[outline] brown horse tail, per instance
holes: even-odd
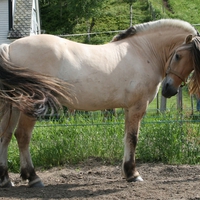
[[[13,64],[7,57],[6,53],[2,48],[0,51],[0,101],[4,103],[9,103],[19,108],[19,110],[28,115],[32,117],[38,117],[44,115],[48,112],[54,113],[59,111],[62,107],[61,102],[60,104],[59,97],[70,103],[71,99],[69,89],[70,85],[64,81],[56,78],[40,74],[29,69],[20,67]]]

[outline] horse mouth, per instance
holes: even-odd
[[[162,95],[166,98],[170,98],[178,93],[178,91],[174,91],[176,92],[168,90],[166,91],[167,90],[162,90]]]
[[[172,84],[166,80],[163,82],[162,89],[162,95],[166,98],[170,98],[178,93],[178,89]]]

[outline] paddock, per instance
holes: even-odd
[[[74,42],[50,35],[44,35],[32,36],[20,39],[14,42],[9,45],[5,44],[1,44],[1,66],[0,70],[1,88],[0,92],[1,100],[6,103],[3,107],[3,117],[1,121],[1,161],[0,165],[1,181],[1,187],[11,187],[12,183],[9,178],[7,160],[7,151],[13,132],[17,140],[20,153],[20,164],[21,176],[23,180],[29,180],[29,187],[43,187],[44,185],[38,175],[36,174],[29,149],[29,145],[37,117],[44,115],[50,110],[54,113],[64,106],[72,109],[90,111],[118,108],[124,108],[125,113],[124,128],[125,133],[124,138],[124,152],[122,168],[122,172],[127,182],[144,181],[136,169],[135,157],[137,157],[136,150],[138,139],[141,120],[145,114],[148,106],[156,96],[162,81],[166,75],[162,91],[163,96],[168,97],[174,96],[182,82],[186,83],[186,79],[194,68],[193,83],[198,83],[198,78],[197,73],[200,61],[199,56],[199,38],[198,33],[191,24],[180,20],[164,19],[142,24],[131,27],[124,32],[114,37],[111,43],[103,45],[87,45]],[[193,84],[192,89],[193,93],[198,92],[197,84]],[[155,42],[155,30],[159,31],[159,40]],[[180,72],[176,70],[177,64],[182,68]],[[59,145],[55,151],[64,151]],[[190,67],[184,70],[185,63]],[[173,33],[174,39],[171,38],[171,33]],[[39,55],[43,55],[39,61]],[[65,147],[72,143],[66,144]]]
[[[85,162],[75,166],[68,165],[62,168],[55,168],[45,171],[38,171],[38,174],[42,179],[45,185],[45,187],[41,189],[27,189],[26,184],[19,178],[18,174],[11,173],[10,176],[16,186],[14,189],[0,189],[1,197],[6,200],[28,199],[32,200],[47,199],[68,199],[72,200],[83,199],[91,200],[96,199],[106,199],[110,200],[117,199],[128,199],[126,200],[140,199],[200,199],[200,193],[199,187],[200,177],[200,165],[191,166],[189,165],[170,165],[147,163],[138,163],[138,170],[142,173],[145,180],[144,182],[134,182],[128,183],[123,180],[121,176],[121,163],[117,163],[114,165],[108,165],[96,159],[90,159]]]

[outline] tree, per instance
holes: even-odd
[[[45,29],[48,33],[50,32],[54,34],[61,34],[72,33],[73,31],[73,27],[77,24],[79,20],[85,19],[87,22],[87,29],[88,33],[91,33],[92,29],[93,28],[95,24],[95,20],[100,14],[101,9],[103,5],[106,0],[40,0],[41,15],[42,21],[42,29]]]
[[[69,11],[67,9],[67,0],[41,0],[39,1],[40,5],[41,23],[41,24],[43,31],[44,29],[46,33],[57,34],[70,33],[75,25],[75,23],[73,19],[70,15]]]
[[[133,24],[132,25],[133,14],[133,8],[132,10],[133,6],[133,3],[137,1],[138,0],[123,0],[123,2],[128,3],[130,7],[130,28]]]
[[[101,9],[106,1],[107,0],[68,0],[68,9],[70,13],[74,13],[74,17],[78,19],[84,18],[86,20],[88,36],[88,41],[90,41],[90,33],[92,32],[92,28],[95,26],[96,18],[100,15],[101,11]]]

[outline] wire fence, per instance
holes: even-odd
[[[84,111],[80,111],[74,114],[64,113],[61,115],[50,116],[46,116],[43,118],[38,119],[38,124],[37,122],[36,127],[45,127],[47,128],[56,126],[65,128],[66,127],[77,127],[94,126],[98,127],[99,126],[106,126],[104,127],[113,126],[119,126],[119,125],[124,127],[125,119],[125,114],[123,109],[121,108],[117,108],[116,110],[115,108],[115,113],[106,113],[106,116],[104,111],[92,111],[85,113]],[[152,108],[147,109],[147,111],[142,120],[141,124],[163,124],[169,123],[167,124],[174,123],[180,124],[187,123],[199,123],[200,121],[200,112],[198,111],[193,111],[189,108],[182,110],[176,110],[173,106],[170,110],[170,108],[166,111],[165,112],[161,112],[156,109]]]
[[[190,122],[195,123],[200,121],[198,107],[197,109],[198,101],[195,96],[189,97],[189,94],[187,94],[183,97],[178,96],[174,97],[174,100],[169,102],[166,99],[166,104],[163,110],[163,107],[161,98],[163,98],[159,93],[155,100],[150,105],[147,111],[147,113],[143,119],[142,123],[174,123],[174,119],[172,120],[166,119],[159,119],[158,114],[174,110],[182,111],[182,118],[175,121],[178,122]],[[65,127],[66,126],[112,126],[122,124],[124,123],[124,113],[122,109],[117,109],[116,116],[114,116],[107,118],[102,114],[99,118],[99,111],[95,112],[88,112],[87,117],[91,120],[87,120],[87,123],[80,123],[79,121],[75,121],[74,124],[69,123],[63,124],[57,123],[56,127],[57,126]],[[99,32],[70,34],[58,35],[61,37],[76,37],[92,35],[98,35],[118,33],[125,30],[116,30],[114,31],[105,31]],[[151,15],[152,20],[156,20],[156,10],[152,4],[149,0],[149,11]],[[43,119],[39,119],[39,121],[45,120],[48,121],[50,120],[59,121],[60,117],[56,115],[50,117],[46,115]],[[163,15],[165,17],[165,8],[162,1],[159,0],[157,3],[162,7]],[[86,115],[82,111],[72,117],[79,116],[83,116],[85,119]],[[64,117],[69,119],[72,118],[71,114],[65,113]],[[95,115],[98,115],[99,121],[94,123]],[[55,124],[51,125],[52,124],[45,124],[46,128],[47,127],[55,126]],[[36,127],[40,127],[45,125],[37,124]],[[200,26],[200,24],[193,24],[193,26]],[[102,119],[105,122],[101,123]]]

